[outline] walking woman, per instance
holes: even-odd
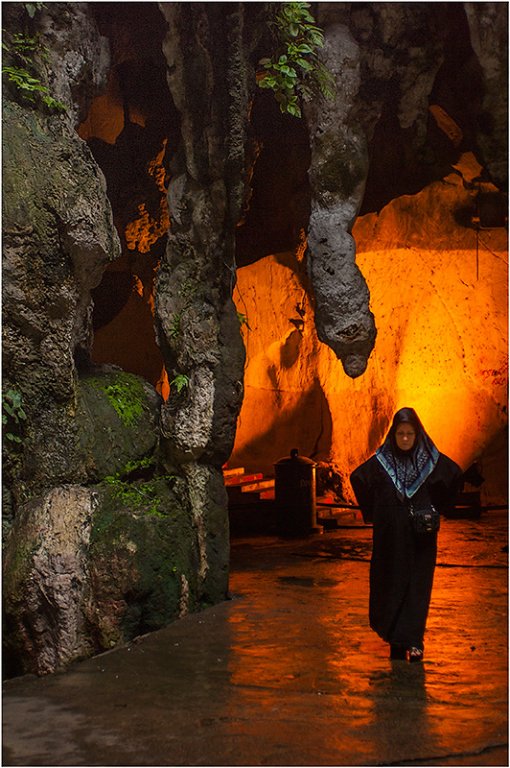
[[[395,414],[392,425],[386,438],[375,454],[353,472],[350,479],[365,523],[373,523],[373,544],[370,574],[369,618],[371,628],[384,640],[390,644],[390,658],[421,662],[425,645],[423,641],[432,588],[437,549],[437,530],[439,526],[439,512],[444,512],[453,506],[462,484],[462,472],[457,464],[439,451],[425,431],[414,409],[403,408]]]

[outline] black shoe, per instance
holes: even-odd
[[[405,646],[390,644],[390,659],[395,660],[407,660],[407,650]]]

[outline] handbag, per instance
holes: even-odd
[[[412,503],[409,508],[409,515],[413,529],[416,534],[429,534],[436,533],[440,527],[440,517],[439,513],[432,504],[425,508],[414,508]]]

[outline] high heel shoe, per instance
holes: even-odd
[[[419,648],[415,647],[408,648],[408,662],[421,662],[423,659],[423,650]]]

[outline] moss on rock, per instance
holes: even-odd
[[[78,381],[78,404],[77,413],[78,433],[89,482],[98,482],[108,476],[114,476],[130,464],[153,454],[158,443],[160,397],[151,385],[142,378],[118,369],[108,368],[83,377]]]
[[[198,562],[191,513],[188,505],[182,502],[186,497],[183,480],[166,476],[147,481],[129,483],[111,479],[96,486],[101,499],[93,519],[90,544],[89,563],[94,601],[94,616],[90,617],[97,633],[96,641],[99,647],[106,648],[144,633],[163,627],[180,615],[197,607],[197,580]]]

